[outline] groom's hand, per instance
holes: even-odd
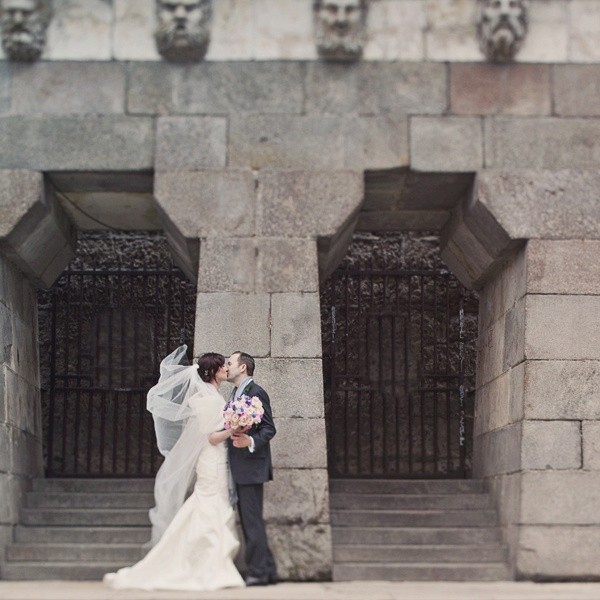
[[[252,441],[250,437],[246,434],[241,432],[237,432],[232,435],[233,446],[237,448],[245,448],[250,446]]]

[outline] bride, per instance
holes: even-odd
[[[244,581],[232,562],[240,546],[235,529],[235,517],[230,490],[225,440],[231,436],[230,430],[222,430],[224,401],[217,388],[228,377],[224,356],[214,353],[201,355],[197,365],[187,366],[180,364],[185,358],[186,346],[182,346],[162,361],[159,383],[149,391],[147,406],[154,418],[158,446],[165,459],[157,474],[155,485],[155,506],[150,512],[152,527],[152,550],[135,565],[104,575],[104,583],[115,589],[211,591],[227,587],[244,587]],[[193,493],[184,500],[195,477]]]

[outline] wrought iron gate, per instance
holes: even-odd
[[[148,235],[145,256],[143,236],[137,234],[137,256],[128,258],[126,249],[111,257],[97,255],[75,260],[51,289],[39,296],[44,444],[47,475],[51,477],[146,477],[154,475],[161,461],[155,442],[152,418],[145,408],[147,390],[158,380],[158,367],[163,357],[183,342],[190,347],[193,336],[195,305],[195,288],[173,264],[161,244],[166,245],[163,239]]]
[[[464,289],[448,271],[424,270],[383,270],[346,268],[335,271],[329,285],[330,339],[325,341],[325,361],[329,376],[326,386],[326,411],[328,431],[329,473],[333,477],[465,477],[467,448],[471,438],[465,432],[466,399]]]

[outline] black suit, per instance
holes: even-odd
[[[268,545],[263,515],[263,483],[273,479],[273,473],[269,441],[276,433],[268,394],[252,380],[241,392],[251,397],[258,396],[263,404],[264,414],[260,423],[247,432],[253,439],[255,444],[253,454],[246,448],[235,448],[230,439],[228,444],[230,469],[235,483],[238,496],[238,506],[246,547],[245,557],[249,576],[273,580],[277,578],[275,561]]]

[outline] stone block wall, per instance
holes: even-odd
[[[475,34],[476,0],[373,0],[367,22],[367,43],[364,49],[364,59],[370,61],[476,61],[482,59]],[[55,14],[48,31],[48,43],[42,59],[48,60],[104,61],[159,60],[152,33],[155,26],[154,2],[147,0],[54,0]],[[312,0],[215,0],[211,41],[206,59],[212,61],[257,60],[315,60],[317,56],[314,39],[312,15]],[[597,62],[600,58],[600,7],[596,0],[538,0],[531,2],[529,34],[516,60],[527,62]]]
[[[37,335],[37,304],[35,290],[15,268],[0,256],[0,553],[3,557],[3,548],[12,538],[13,528],[19,520],[19,510],[32,478],[42,475],[42,463],[41,416]]]
[[[599,577],[599,554],[600,519],[594,507],[600,498],[600,475],[597,454],[599,445],[600,323],[600,242],[595,240],[548,240],[532,239],[483,290],[480,307],[480,336],[475,440],[476,474],[489,479],[500,511],[505,537],[511,548],[511,561],[516,577],[530,579],[567,578],[595,578]]]
[[[261,171],[254,180],[251,171],[212,171],[156,173],[156,182],[161,204],[174,220],[189,218],[188,207],[194,206],[197,212],[223,210],[201,225],[201,241],[196,322],[195,353],[213,350],[228,355],[237,349],[247,351],[257,359],[255,379],[270,395],[277,432],[272,444],[275,479],[265,488],[265,512],[271,542],[282,578],[296,580],[329,579],[331,570],[331,537],[329,521],[327,459],[324,411],[317,237],[337,231],[340,215],[356,209],[362,200],[363,184],[361,175],[350,171],[333,172]],[[228,191],[232,178],[239,183],[219,207],[214,202],[214,193]]]

